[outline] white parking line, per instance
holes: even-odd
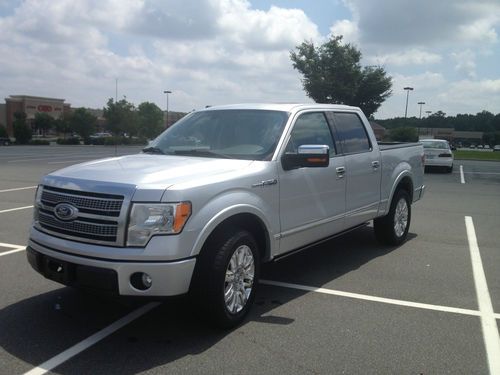
[[[460,175],[461,183],[464,184],[465,184],[464,173],[463,169],[463,165],[460,165]]]
[[[159,302],[151,302],[133,311],[124,317],[115,322],[84,340],[78,343],[35,368],[25,373],[25,375],[41,375],[51,370],[100,341],[121,328],[135,320],[159,305]]]
[[[466,228],[471,258],[473,273],[479,308],[483,333],[490,373],[492,375],[500,375],[500,337],[490,296],[488,289],[487,282],[483,267],[480,253],[472,217],[466,215],[465,220]]]
[[[4,247],[12,249],[13,250],[3,251],[5,252],[0,252],[0,257],[3,256],[15,253],[22,251],[23,251],[27,248],[25,246],[12,244],[8,243],[0,243],[0,247]]]
[[[0,213],[4,213],[20,210],[26,209],[33,208],[33,205],[29,206],[27,206],[15,208],[3,210],[0,211]]]
[[[0,190],[0,193],[15,191],[31,189],[34,189],[38,186],[30,186],[26,187],[16,188]]]
[[[380,297],[355,293],[346,292],[337,290],[307,286],[304,285],[265,280],[258,281],[263,284],[313,292],[339,296],[369,301],[389,304],[410,307],[430,310],[475,316],[480,316],[480,312],[475,310],[466,309],[437,305],[428,304]]]

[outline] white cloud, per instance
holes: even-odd
[[[345,19],[335,22],[334,24],[330,29],[331,34],[336,36],[341,35],[343,36],[343,41],[349,43],[358,44],[359,40],[359,31],[357,23],[350,20]]]
[[[475,59],[476,57],[474,52],[469,49],[463,51],[457,52],[453,52],[450,57],[456,62],[455,69],[457,72],[466,76],[469,78],[476,78],[476,66]]]
[[[368,63],[372,64],[381,65],[392,65],[396,66],[413,65],[423,65],[439,63],[442,60],[441,55],[414,48],[408,50],[376,56],[371,56],[367,58]]]
[[[475,81],[469,80],[463,80],[451,84],[447,90],[439,95],[439,98],[444,104],[458,108],[457,113],[475,113],[483,110],[487,110],[498,114],[498,104],[500,101],[500,79],[492,80],[486,79],[484,80]]]

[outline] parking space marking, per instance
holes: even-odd
[[[5,247],[13,250],[3,251],[5,252],[0,252],[0,257],[3,256],[23,251],[26,249],[26,246],[12,244],[6,243],[0,243],[0,247]]]
[[[26,209],[33,208],[33,205],[29,205],[31,206],[27,206],[15,208],[3,210],[0,211],[0,213],[4,213],[20,210]]]
[[[452,307],[407,301],[374,296],[348,292],[323,288],[314,287],[303,285],[267,280],[260,280],[259,282],[263,284],[288,288],[312,292],[339,296],[369,301],[416,308],[445,312],[460,314],[465,315],[478,316],[482,315],[479,311]],[[500,314],[498,314],[498,318],[500,318]]]
[[[160,302],[151,302],[133,311],[127,315],[101,330],[52,358],[33,369],[25,373],[24,375],[38,375],[45,374],[66,361],[97,343],[111,334],[137,319],[159,305],[160,305]]]
[[[465,184],[465,180],[464,176],[463,165],[460,165],[460,175],[461,183],[464,184]]]
[[[500,375],[500,337],[490,296],[484,271],[472,217],[466,215],[465,220],[466,230],[468,239],[475,285],[482,326],[483,334],[490,373],[492,375]]]
[[[0,190],[0,193],[15,191],[31,189],[34,189],[38,187],[36,186],[29,186],[27,187],[15,188]]]

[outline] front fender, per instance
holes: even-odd
[[[239,190],[215,197],[204,206],[197,215],[196,220],[203,224],[192,249],[191,256],[195,256],[199,254],[204,244],[210,235],[222,222],[238,214],[251,214],[257,217],[263,223],[267,230],[269,236],[270,254],[273,254],[277,245],[274,240],[274,235],[278,230],[270,223],[280,223],[277,219],[277,210],[273,211],[272,207],[257,195],[245,190]]]

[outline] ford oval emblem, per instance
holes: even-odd
[[[55,216],[59,219],[64,221],[68,221],[74,219],[78,216],[78,209],[72,205],[67,203],[60,203],[55,206],[54,211]]]

